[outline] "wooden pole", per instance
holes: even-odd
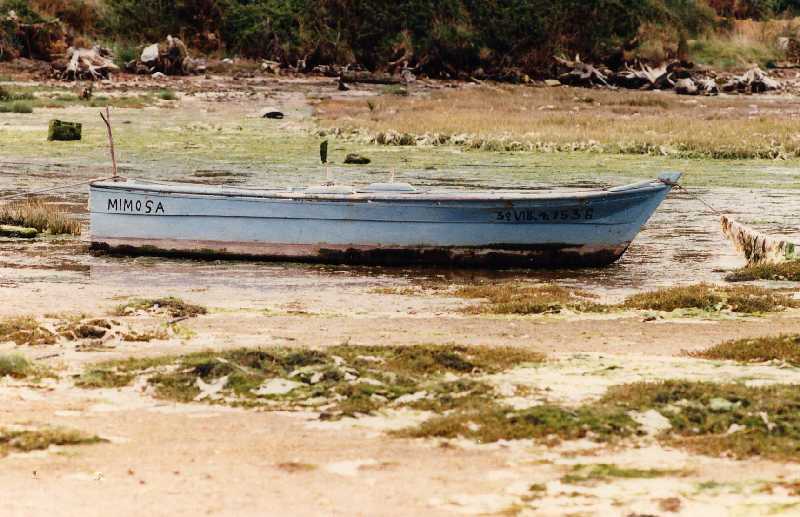
[[[110,122],[110,111],[108,107],[106,107],[106,114],[100,113],[100,117],[102,118],[106,125],[107,129],[110,148],[110,152],[112,161],[113,179],[114,181],[118,181],[118,174],[117,167],[112,130]]]

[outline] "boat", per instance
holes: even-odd
[[[618,260],[679,179],[680,173],[666,172],[653,179],[617,187],[570,192],[549,191],[525,192],[447,192],[417,189],[406,183],[388,182],[356,187],[328,184],[304,188],[270,189],[172,184],[130,179],[96,181],[90,184],[90,222],[91,246],[94,250],[115,253],[240,259],[245,258],[355,264],[412,265],[500,268],[508,267],[543,268],[606,266]]]

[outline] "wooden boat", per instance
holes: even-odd
[[[418,190],[405,183],[378,183],[366,187],[324,186],[295,189],[256,189],[169,184],[133,180],[93,182],[90,187],[91,239],[93,249],[124,253],[313,261],[318,262],[399,265],[419,264],[476,267],[559,267],[608,265],[619,258],[680,177],[680,173],[664,173],[656,179],[613,188],[574,192],[441,192]]]

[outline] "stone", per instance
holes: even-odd
[[[30,228],[18,226],[8,225],[0,225],[0,236],[5,237],[11,237],[24,238],[28,239],[35,238],[39,232],[34,228]]]
[[[49,121],[48,132],[48,141],[66,141],[81,140],[82,132],[82,123],[68,122],[55,119]]]
[[[157,61],[159,54],[159,48],[157,42],[151,45],[144,48],[140,56],[140,61],[145,64],[150,63]]]
[[[364,156],[360,155],[356,153],[350,153],[345,156],[344,163],[347,164],[354,164],[363,165],[368,164],[372,161],[370,159]]]
[[[546,86],[551,87],[557,87],[562,85],[561,81],[554,79],[546,79],[544,82]]]

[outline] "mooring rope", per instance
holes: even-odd
[[[698,201],[704,205],[714,214],[718,216],[724,215],[718,210],[711,205],[698,195],[695,194],[687,189],[681,185],[675,182],[674,186],[681,190],[694,199]]]
[[[2,201],[35,195],[70,188],[92,183],[98,181],[102,181],[114,179],[119,179],[119,176],[111,176],[107,177],[85,180],[80,182],[41,189],[33,190],[5,196],[0,196],[0,201]]]

